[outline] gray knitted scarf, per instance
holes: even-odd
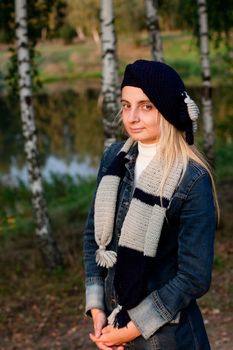
[[[125,157],[134,142],[130,137],[125,143],[117,155],[113,160],[105,175],[101,180],[97,190],[95,202],[95,214],[94,218],[95,228],[95,240],[99,247],[96,253],[96,261],[98,265],[108,268],[112,267],[116,264],[115,278],[114,283],[121,311],[114,318],[114,324],[119,327],[123,327],[128,323],[129,319],[127,311],[137,305],[145,296],[145,284],[152,267],[153,259],[156,255],[159,241],[167,207],[178,183],[182,173],[182,163],[178,160],[172,166],[163,188],[162,198],[158,191],[163,175],[163,160],[156,154],[155,156],[140,176],[121,230],[121,234],[117,253],[107,249],[112,239],[118,190],[119,184],[125,173]]]

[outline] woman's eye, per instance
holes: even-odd
[[[150,111],[152,109],[152,105],[150,104],[146,104],[142,106],[143,109],[147,111]]]
[[[123,103],[122,105],[122,109],[126,110],[127,109],[130,107],[128,104]]]

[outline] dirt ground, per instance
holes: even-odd
[[[27,237],[14,237],[7,239],[0,238],[0,350],[75,350],[80,349],[87,350],[96,349],[89,339],[88,334],[92,329],[91,320],[84,317],[84,299],[83,276],[81,249],[81,231],[78,237],[72,230],[66,234],[66,239],[62,246],[63,251],[66,255],[68,266],[65,270],[58,271],[52,274],[44,271],[39,254],[36,249],[34,240]],[[233,210],[232,195],[233,181],[221,184],[220,203],[222,210],[222,217],[216,240],[215,257],[212,286],[209,292],[199,301],[210,340],[212,350],[232,350],[233,338],[233,246],[232,235],[233,223],[232,216]]]
[[[95,345],[90,341],[88,335],[92,328],[91,320],[81,316],[73,317],[62,316],[62,310],[51,307],[50,312],[44,317],[35,316],[35,319],[26,318],[23,314],[25,305],[22,305],[21,313],[18,306],[18,311],[11,309],[11,315],[9,309],[9,316],[8,324],[5,328],[1,328],[0,335],[0,349],[3,350],[50,350],[78,350],[76,349],[89,350],[96,349]],[[232,330],[233,321],[232,310],[227,312],[223,312],[219,309],[207,309],[203,309],[205,323],[211,344],[211,349],[216,350],[232,350],[233,335]],[[36,315],[37,311],[35,305],[30,306]]]

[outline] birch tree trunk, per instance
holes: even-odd
[[[101,0],[101,11],[100,15],[101,29],[101,37],[102,59],[102,85],[103,107],[103,112],[104,116],[103,120],[105,139],[105,147],[116,141],[118,133],[118,123],[116,117],[119,112],[120,108],[119,101],[120,92],[119,88],[118,67],[117,57],[116,50],[116,37],[114,24],[114,20],[113,5],[112,0]]]
[[[145,10],[147,26],[150,38],[151,49],[152,57],[154,60],[163,62],[164,61],[163,56],[162,44],[160,32],[159,27],[158,5],[158,0],[145,0]]]
[[[32,101],[32,88],[30,72],[30,64],[28,40],[27,25],[27,5],[26,0],[15,0],[16,26],[16,38],[18,62],[19,84],[20,103],[22,126],[25,143],[25,149],[29,178],[32,194],[32,202],[36,224],[36,234],[42,254],[49,268],[51,269],[62,265],[62,258],[52,234],[48,216],[46,204],[43,193],[42,180],[41,174],[38,162],[38,157],[37,142],[36,129],[34,117],[34,111]]]
[[[202,108],[203,120],[204,142],[204,151],[210,163],[214,166],[214,136],[213,119],[212,96],[211,75],[210,71],[209,54],[209,49],[208,26],[208,16],[207,11],[206,0],[197,0],[198,10],[199,27],[200,49],[201,64],[202,78]]]

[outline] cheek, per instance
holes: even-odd
[[[156,128],[156,130],[160,130],[160,116],[157,112],[155,116],[154,116],[152,124],[153,124],[154,128]]]
[[[125,128],[126,127],[128,123],[127,120],[128,120],[127,115],[124,111],[123,113],[122,111],[121,120],[123,124]]]
[[[158,117],[158,115],[157,115],[152,114],[152,115],[146,117],[148,118],[144,118],[144,123],[148,125],[148,127],[150,127],[154,129],[158,129],[160,125],[160,121]]]

